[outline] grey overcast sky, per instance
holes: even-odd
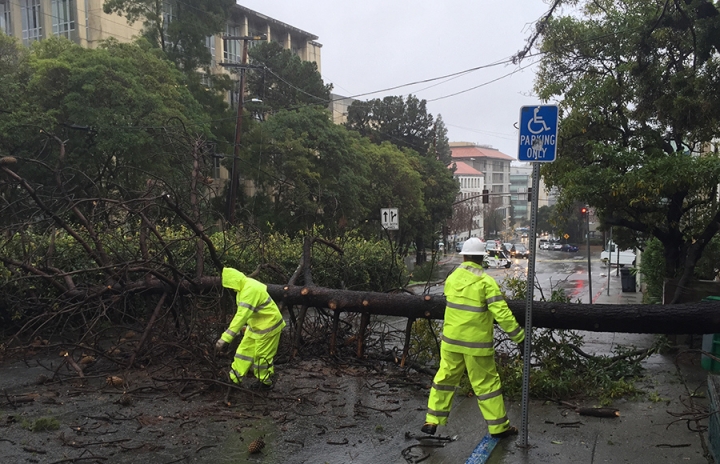
[[[544,0],[387,0],[238,0],[239,4],[315,35],[322,46],[322,76],[325,82],[333,84],[335,93],[346,96],[357,95],[504,61],[523,47],[533,25],[549,8]],[[533,92],[535,65],[528,59],[519,65],[503,64],[479,70],[454,78],[400,88],[359,98],[364,99],[413,94],[428,101],[428,109],[434,116],[441,115],[447,127],[450,141],[465,141],[492,146],[517,159],[518,136],[513,124],[517,122],[521,106],[541,103]],[[448,96],[465,90],[460,95]]]

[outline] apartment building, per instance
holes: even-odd
[[[505,220],[509,219],[510,209],[510,164],[516,159],[492,147],[466,142],[450,142],[452,160],[456,162],[464,162],[474,169],[483,173],[485,181],[485,188],[489,190],[491,202],[496,208],[504,208]]]
[[[509,178],[510,186],[509,185],[512,222],[517,226],[527,226],[531,218],[531,204],[528,200],[528,191],[532,186],[532,174],[533,168],[531,164],[527,163],[511,163]]]
[[[0,31],[17,38],[27,45],[37,40],[55,36],[63,36],[85,47],[96,47],[101,40],[114,38],[122,42],[129,42],[141,34],[143,21],[137,21],[131,25],[122,16],[103,13],[103,0],[0,0]],[[225,33],[234,36],[265,35],[268,40],[280,43],[286,49],[291,50],[303,60],[315,62],[320,70],[321,64],[321,44],[317,42],[317,36],[240,5],[235,5],[232,9]],[[240,62],[242,48],[241,41],[233,40],[225,40],[220,35],[207,38],[206,44],[214,58],[213,65],[223,62]],[[172,0],[165,0],[163,4],[164,20],[168,22],[172,20],[177,3]]]
[[[475,169],[465,162],[457,161],[450,166],[455,166],[454,177],[458,182],[460,187],[460,191],[457,197],[453,215],[451,232],[455,241],[463,241],[470,237],[484,237],[483,219],[484,205],[481,198],[482,192],[485,187],[485,177],[483,173]]]

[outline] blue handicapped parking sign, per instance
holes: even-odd
[[[551,162],[556,160],[557,147],[558,107],[555,105],[540,105],[538,106],[522,106],[520,113],[520,126],[518,160],[528,162]]]

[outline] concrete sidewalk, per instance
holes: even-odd
[[[529,449],[520,448],[521,439],[505,439],[499,443],[486,463],[507,463],[680,463],[705,464],[714,462],[707,450],[707,417],[699,421],[689,420],[707,411],[707,372],[700,367],[699,353],[684,353],[682,349],[676,355],[653,355],[644,362],[645,376],[635,384],[646,393],[637,399],[620,399],[609,405],[620,410],[620,417],[614,419],[580,416],[571,408],[533,399],[529,405],[528,437]],[[439,434],[459,436],[456,442],[433,451],[426,463],[464,463],[487,431],[477,406],[476,398],[457,398],[447,427],[439,428]],[[593,354],[611,353],[614,347],[618,345],[647,348],[656,340],[654,335],[584,332],[586,343],[582,349]],[[612,278],[609,297],[606,288],[595,294],[594,302],[604,304],[638,304],[642,302],[642,293],[622,293],[619,278]],[[508,414],[513,424],[519,427],[521,419],[521,404],[519,400],[508,403]],[[587,403],[578,406],[589,407],[598,405]]]

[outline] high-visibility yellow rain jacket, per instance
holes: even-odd
[[[267,286],[256,280],[248,277],[238,270],[231,268],[224,268],[222,274],[222,286],[236,291],[237,311],[228,328],[220,337],[229,344],[247,322],[248,328],[244,336],[256,339],[260,339],[277,333],[286,325],[276,304],[269,295],[267,291]]]
[[[481,265],[466,260],[447,279],[445,285],[446,305],[442,341],[445,350],[477,356],[494,356],[493,321],[496,321],[515,343],[524,341],[524,330],[520,327],[508,306],[495,279],[485,273]]]

